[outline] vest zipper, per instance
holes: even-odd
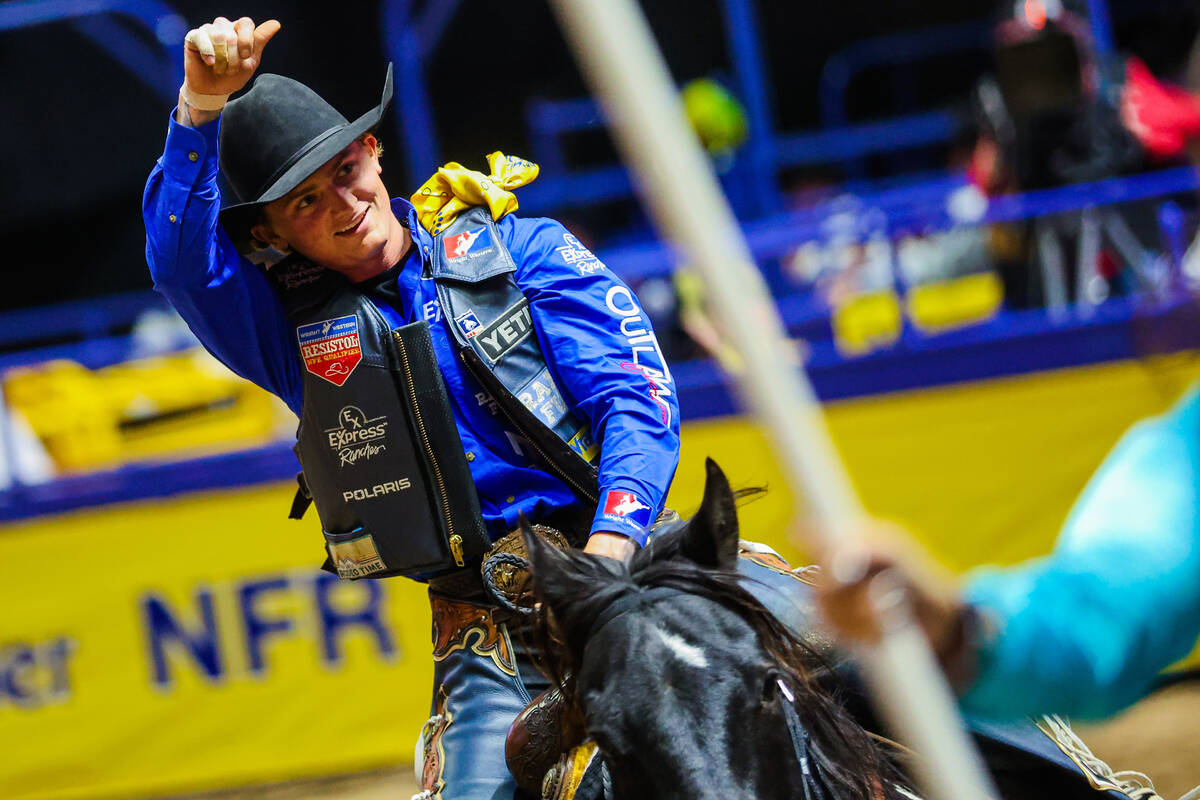
[[[551,458],[546,453],[538,444],[529,437],[525,437],[524,442],[533,448],[539,455],[546,466],[556,475],[575,490],[578,495],[594,504],[598,503],[599,498],[583,487],[576,481]],[[502,411],[510,423],[519,433],[523,430],[522,426],[513,416],[503,403],[497,403],[498,408]],[[460,358],[467,364],[465,357],[460,352]]]
[[[426,455],[431,465],[436,485],[440,495],[444,521],[448,535],[448,544],[456,565],[460,567],[465,566],[462,544],[462,537],[454,532],[450,509],[450,501],[436,456],[431,446],[416,397],[410,365],[404,341],[398,332],[393,331],[393,339],[399,351],[405,374],[411,407]]]

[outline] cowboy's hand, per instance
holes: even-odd
[[[865,545],[838,548],[824,557],[816,588],[817,604],[823,616],[839,637],[852,641],[874,643],[880,641],[881,629],[874,610],[877,592],[885,588],[885,582],[875,579],[886,571],[904,589],[916,619],[939,657],[945,657],[955,645],[964,605],[950,576],[933,562],[897,526],[871,521],[861,538]]]
[[[282,24],[273,19],[256,26],[252,19],[243,17],[233,22],[221,16],[211,22],[190,30],[185,37],[185,86],[193,93],[206,96],[227,96],[243,88],[253,76],[261,62],[264,47],[280,29]]]
[[[588,553],[608,557],[623,562],[630,561],[636,549],[635,543],[627,537],[619,534],[599,531],[590,536],[583,550]]]

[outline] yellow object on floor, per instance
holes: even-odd
[[[1002,306],[1004,294],[1003,285],[998,275],[992,272],[982,272],[916,286],[907,291],[905,299],[908,316],[916,327],[928,333],[944,331],[984,321],[995,316]]]
[[[11,411],[24,417],[60,471],[73,472],[113,468],[125,463],[158,458],[179,458],[264,444],[275,438],[290,415],[282,403],[267,392],[233,374],[200,349],[183,353],[128,362],[92,371],[73,361],[61,360],[8,371],[3,378],[3,393]]]
[[[863,354],[875,349],[890,346],[898,340],[903,327],[900,301],[894,290],[888,289],[859,294],[839,304],[832,309],[831,322],[835,344],[840,352],[848,355]]]

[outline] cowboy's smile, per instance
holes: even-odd
[[[368,228],[367,217],[371,207],[368,204],[362,211],[349,225],[334,234],[338,236],[353,235],[359,235],[365,232]]]

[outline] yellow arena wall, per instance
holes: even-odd
[[[9,525],[0,534],[0,721],[0,797],[16,800],[150,796],[410,763],[417,731],[428,713],[430,620],[422,586],[401,580],[341,584],[315,569],[322,556],[315,514],[300,524],[286,519],[295,483],[273,484],[99,508]],[[984,562],[1013,562],[1048,550],[1069,506],[1105,453],[1133,420],[1165,409],[1200,372],[1195,353],[1121,362],[836,402],[827,407],[835,440],[870,511],[903,523],[953,570]],[[802,560],[785,535],[796,514],[764,435],[744,419],[722,418],[685,425],[681,464],[669,503],[688,513],[701,494],[704,456],[716,458],[736,485],[766,485],[771,491],[742,510],[742,533]]]

